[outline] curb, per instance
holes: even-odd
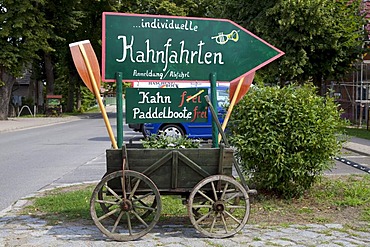
[[[344,147],[342,148],[352,152],[362,155],[367,156],[370,154],[365,152],[364,152],[357,149],[355,149],[345,146],[347,147]]]

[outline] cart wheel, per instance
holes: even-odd
[[[116,171],[104,177],[94,189],[90,203],[90,212],[95,225],[107,236],[118,241],[128,241],[137,239],[148,233],[155,225],[159,220],[161,209],[161,203],[159,191],[153,182],[146,176],[138,172],[126,170],[124,180],[122,171]],[[122,192],[122,184],[124,183],[126,193]],[[122,195],[125,194],[126,198]]]
[[[188,210],[189,218],[196,229],[205,236],[215,238],[223,238],[232,236],[241,230],[245,225],[249,217],[250,209],[249,197],[247,192],[244,187],[233,178],[223,175],[215,175],[206,178],[199,182],[194,188],[189,197]]]

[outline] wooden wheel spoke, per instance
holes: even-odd
[[[225,186],[221,196],[220,199],[220,200],[224,200],[225,196],[225,194],[227,190],[229,183],[227,182]]]
[[[196,209],[201,208],[212,208],[212,205],[198,204],[197,205],[193,205],[192,208]]]
[[[151,211],[155,211],[155,208],[154,208],[147,206],[134,206],[136,207],[134,208],[147,210]]]
[[[212,212],[213,214],[213,211],[209,211],[208,213],[204,215],[195,222],[198,224],[208,217]]]
[[[229,232],[227,226],[226,221],[224,215],[225,214],[221,214],[221,218],[223,223],[224,228],[227,234]]]
[[[217,193],[213,180],[211,183],[212,190],[214,195],[215,201],[219,200],[218,199]]]
[[[245,209],[245,206],[241,205],[228,205],[227,204],[226,209]]]
[[[123,199],[112,189],[106,184],[104,185],[107,190],[117,199],[120,201]]]
[[[121,211],[117,219],[116,220],[111,232],[114,233],[122,217],[124,213],[125,212]]]
[[[119,205],[120,203],[116,201],[114,201],[100,200],[99,199],[95,201],[98,203],[110,204],[110,207],[114,205]]]
[[[145,194],[140,196],[136,196],[131,200],[134,202],[138,201],[142,201],[142,199],[144,199],[150,196],[153,196],[154,194],[150,192],[150,193]]]
[[[214,227],[216,222],[218,213],[217,213],[213,216],[213,219],[212,223],[210,227],[210,232],[213,232]]]
[[[147,227],[148,227],[148,225],[135,211],[131,211],[132,215],[133,213],[135,217],[143,224]]]
[[[241,224],[241,221],[235,217],[227,211],[223,211],[236,222],[239,224]]]
[[[126,211],[127,222],[129,233],[129,235],[132,235],[132,228],[130,214],[127,212]]]
[[[141,181],[141,179],[137,179],[136,183],[135,184],[130,193],[129,199],[132,200],[133,197]]]
[[[117,208],[109,212],[98,218],[99,221],[101,221],[110,216],[111,215],[112,215],[117,212],[121,210],[120,208]]]
[[[240,195],[238,192],[235,192],[232,196],[227,198],[225,201],[226,202],[228,202],[232,200]]]
[[[214,203],[214,200],[213,200],[204,193],[203,191],[199,190],[198,193],[204,197],[206,199],[212,203]]]

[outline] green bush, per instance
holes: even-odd
[[[326,97],[321,97],[316,94],[316,89],[310,83],[303,86],[292,85],[281,88],[276,86],[272,87],[254,86],[243,99],[235,107],[229,126],[231,136],[230,141],[237,149],[237,155],[240,159],[245,172],[251,183],[256,185],[258,190],[269,192],[288,198],[299,196],[315,182],[322,174],[326,170],[332,167],[334,163],[332,157],[338,154],[344,141],[340,134],[346,122],[340,118],[340,112],[333,99]]]

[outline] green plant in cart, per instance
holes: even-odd
[[[199,140],[194,140],[184,137],[177,137],[167,136],[162,132],[158,135],[152,135],[148,137],[144,140],[142,141],[143,145],[144,148],[165,149],[172,149],[191,148],[197,148],[201,145]]]

